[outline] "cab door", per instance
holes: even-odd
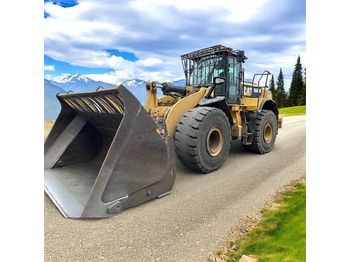
[[[240,80],[239,73],[241,69],[241,63],[238,63],[236,57],[232,56],[228,56],[228,71],[226,81],[228,96],[227,100],[229,104],[239,104],[240,94]]]

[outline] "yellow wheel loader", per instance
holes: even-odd
[[[242,65],[247,58],[242,51],[219,45],[182,55],[181,59],[186,79],[186,87],[165,83],[158,85],[153,80],[146,84],[147,95],[144,108],[138,101],[123,85],[113,88],[99,88],[95,91],[60,94],[56,94],[62,109],[45,143],[44,172],[45,191],[63,215],[72,218],[100,218],[113,216],[125,209],[170,193],[174,183],[176,168],[176,155],[185,166],[202,173],[209,173],[218,169],[224,162],[228,154],[231,140],[240,139],[245,149],[262,154],[271,151],[274,145],[278,129],[282,124],[282,119],[267,87],[268,71],[254,75],[252,82],[244,82],[244,72]],[[157,98],[157,88],[163,91],[164,97]]]

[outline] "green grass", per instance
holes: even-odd
[[[287,261],[291,262],[298,261],[306,261],[306,184],[300,184],[294,189],[284,194],[278,203],[277,208],[263,210],[263,221],[254,229],[245,235],[242,240],[236,242],[237,251],[226,255],[230,258],[226,261],[237,261],[243,255],[253,254],[257,256],[259,262],[274,261],[278,262]]]
[[[288,116],[301,115],[305,115],[306,113],[306,105],[302,106],[298,106],[282,108],[279,109],[279,113],[284,116]]]

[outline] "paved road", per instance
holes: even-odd
[[[222,242],[229,239],[232,227],[236,225],[240,220],[260,209],[266,201],[270,200],[275,191],[292,180],[303,176],[306,171],[306,116],[284,117],[283,127],[279,131],[274,150],[268,154],[262,155],[246,152],[238,141],[232,143],[230,154],[222,167],[216,172],[206,175],[199,175],[188,170],[179,163],[177,175],[174,187],[170,195],[122,212],[121,214],[109,219],[92,220],[64,219],[45,194],[45,261],[202,261],[207,261],[208,254],[216,251]]]

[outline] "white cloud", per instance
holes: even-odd
[[[169,81],[178,79],[179,77],[176,78],[173,68],[177,67],[173,64],[168,62],[168,63],[163,62],[159,59],[153,58],[146,59],[133,62],[126,60],[121,57],[112,56],[107,59],[108,64],[116,71],[103,74],[94,74],[86,75],[90,78],[97,81],[103,81],[108,83],[117,84],[125,80],[134,79],[151,80],[155,80],[161,82]],[[150,70],[148,69],[153,66],[159,66],[157,70]],[[182,73],[180,78],[183,78]],[[178,65],[181,63],[178,61]]]
[[[46,2],[44,10],[50,15],[45,20],[45,54],[57,60],[80,66],[96,68],[109,68],[116,71],[111,74],[103,74],[105,78],[114,79],[114,82],[135,78],[149,79],[155,77],[157,81],[174,79],[183,77],[180,55],[187,52],[217,44],[224,44],[236,49],[244,49],[249,59],[245,65],[247,75],[262,72],[265,68],[277,75],[281,66],[288,77],[291,73],[298,55],[305,53],[305,15],[302,7],[304,0],[288,0],[281,2],[277,0],[258,0],[244,1],[236,0],[210,1],[166,0],[161,1],[151,0],[121,1],[113,0],[80,0],[78,5],[69,8],[65,8]],[[137,57],[138,61],[129,61],[115,55],[109,55],[107,51],[115,49],[124,52],[131,52]]]
[[[44,65],[44,70],[47,71],[55,71],[55,66],[53,65]]]
[[[210,12],[214,16],[235,22],[241,22],[249,20],[252,16],[257,14],[261,5],[267,0],[252,0],[248,1],[234,0],[227,0],[215,1],[191,0],[192,1],[184,0],[165,0],[161,1],[155,0],[137,0],[131,2],[130,6],[137,10],[141,12],[147,12],[151,18],[156,19],[162,20],[166,23],[172,20],[172,16],[169,17],[169,13],[164,11],[165,7],[175,7],[182,12]]]
[[[120,84],[122,81],[119,80],[116,76],[114,72],[110,72],[112,73],[98,74],[88,74],[86,75],[87,77],[96,81],[100,81],[108,83],[115,84],[116,86]]]
[[[164,62],[160,59],[156,58],[149,57],[151,58],[142,59],[137,61],[136,63],[141,66],[150,67],[160,65]]]

